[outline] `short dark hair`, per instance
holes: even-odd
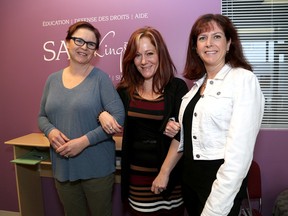
[[[76,31],[81,28],[84,28],[92,31],[94,34],[96,38],[96,50],[100,49],[99,48],[100,41],[101,35],[98,29],[93,26],[93,25],[88,22],[84,21],[79,21],[70,26],[67,32],[66,41],[70,40],[75,31]]]

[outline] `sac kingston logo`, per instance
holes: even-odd
[[[119,64],[120,72],[122,72],[121,61],[127,45],[127,42],[123,42],[123,45],[119,47],[114,47],[106,42],[109,38],[109,41],[114,40],[116,36],[116,32],[114,31],[109,31],[109,32],[105,34],[100,42],[100,48],[97,52],[97,57],[104,58],[110,56],[119,56]],[[45,52],[43,57],[44,61],[50,62],[53,61],[58,61],[62,59],[63,58],[68,59],[70,58],[68,52],[66,45],[65,40],[61,40],[59,43],[54,41],[48,41],[43,44],[43,48]]]

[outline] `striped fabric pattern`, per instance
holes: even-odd
[[[183,200],[181,194],[181,185],[176,186],[174,190],[169,197],[164,196],[161,194],[154,194],[151,190],[152,183],[157,175],[159,171],[157,167],[158,158],[157,157],[157,143],[156,139],[159,134],[159,127],[163,118],[164,106],[164,97],[162,96],[154,100],[146,100],[141,98],[137,93],[134,98],[130,103],[128,113],[128,118],[131,124],[133,123],[134,137],[135,135],[134,142],[132,146],[132,154],[130,158],[131,162],[130,167],[129,205],[134,210],[133,215],[146,215],[152,216],[169,215],[178,216],[183,215]]]

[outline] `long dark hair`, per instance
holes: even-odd
[[[199,34],[212,28],[211,22],[215,21],[217,24],[223,31],[228,42],[231,39],[231,43],[229,51],[226,55],[225,59],[225,63],[229,63],[232,68],[241,67],[246,69],[252,71],[252,67],[247,61],[244,56],[241,43],[236,29],[233,24],[229,18],[223,15],[219,14],[206,14],[199,17],[196,21],[192,27],[191,32],[189,38],[189,42],[187,52],[186,61],[184,69],[184,77],[191,80],[198,79],[202,77],[207,72],[202,61],[196,52],[197,40]]]

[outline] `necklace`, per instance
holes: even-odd
[[[88,65],[84,71],[83,70],[82,76],[86,76],[86,74],[88,70],[90,67],[89,63]]]
[[[65,87],[70,89],[73,88],[81,83],[87,76],[89,71],[90,65],[88,65],[83,72],[72,73],[70,68],[67,69],[67,73],[66,71],[63,75],[63,83]]]
[[[156,93],[151,90],[152,91],[144,91],[144,89],[142,88],[136,88],[136,91],[141,98],[148,100],[156,100],[159,96],[163,95],[161,94]]]
[[[79,68],[77,69],[73,69],[73,71],[70,65],[67,69],[67,71],[71,76],[86,77],[87,72],[88,72],[91,65],[89,63],[84,70],[80,70]]]

